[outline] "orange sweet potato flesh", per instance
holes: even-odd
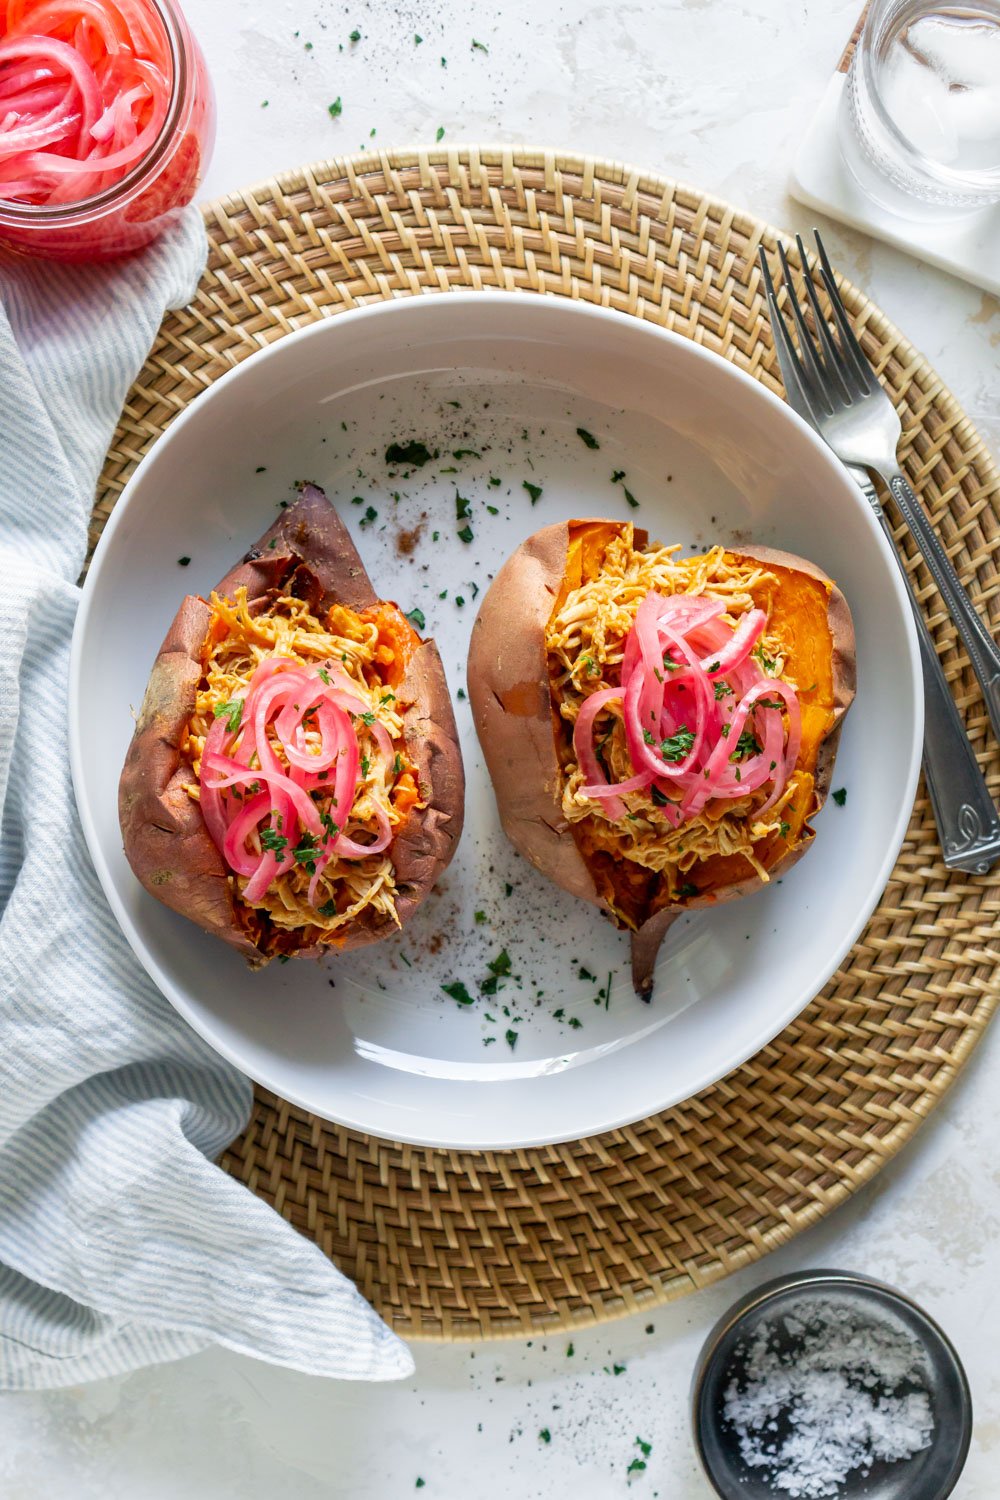
[[[379,599],[345,527],[322,491],[310,484],[216,587],[218,594],[231,598],[244,585],[251,605],[264,606],[276,593],[288,592],[307,600],[316,614],[342,606],[379,624],[381,674],[395,692],[402,717],[405,753],[412,769],[399,778],[394,796],[396,808],[407,815],[396,831],[391,848],[397,888],[397,912],[401,926],[409,921],[450,861],[463,828],[464,775],[451,699],[435,642],[422,640],[396,605]],[[208,603],[190,595],[182,602],[154,664],[119,784],[119,813],[125,852],[137,877],[153,896],[243,953],[254,967],[279,954],[299,957],[325,950],[275,926],[236,898],[230,874],[206,827],[199,806],[184,789],[194,776],[182,750],[202,675],[203,648],[212,617]],[[329,946],[339,952],[377,941],[397,929],[390,919],[366,911]]]
[[[549,620],[570,591],[599,574],[607,544],[623,530],[621,522],[588,519],[551,526],[529,538],[504,565],[484,599],[473,633],[468,672],[470,702],[506,833],[521,852],[559,885],[600,908],[617,925],[631,929],[633,980],[643,999],[651,994],[656,957],[668,928],[685,911],[734,899],[761,887],[761,878],[744,856],[718,856],[700,863],[685,878],[697,891],[673,902],[662,896],[659,876],[630,861],[614,859],[588,839],[588,820],[570,824],[562,813],[563,768],[574,759],[566,724],[559,714],[551,688],[545,638]],[[754,598],[788,646],[802,710],[802,744],[794,776],[795,794],[783,817],[790,826],[786,837],[775,835],[755,848],[770,877],[790,868],[815,836],[809,821],[828,795],[842,719],[853,698],[855,682],[854,634],[849,609],[837,586],[815,564],[773,549],[740,545],[731,555],[762,563],[777,581],[762,581]],[[635,548],[646,547],[646,533],[634,531]],[[523,621],[519,631],[511,630],[511,620]]]

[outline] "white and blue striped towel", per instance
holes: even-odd
[[[212,1340],[266,1360],[323,1375],[372,1380],[403,1377],[413,1370],[409,1353],[319,1250],[211,1162],[248,1118],[252,1092],[246,1080],[216,1057],[172,1010],[135,962],[104,900],[88,857],[75,809],[67,757],[67,671],[89,513],[99,470],[129,386],[144,361],[165,309],[189,301],[204,263],[206,239],[193,210],[171,236],[141,258],[109,267],[67,268],[25,261],[0,260],[0,1079],[0,1387],[24,1389],[68,1385],[190,1353]]]

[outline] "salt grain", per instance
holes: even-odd
[[[735,1432],[744,1464],[763,1473],[770,1486],[794,1500],[825,1500],[836,1495],[850,1474],[867,1475],[876,1461],[891,1463],[910,1458],[930,1445],[934,1427],[926,1367],[919,1341],[900,1323],[875,1315],[857,1300],[828,1298],[796,1302],[786,1313],[762,1320],[736,1354],[724,1400],[724,1416]]]

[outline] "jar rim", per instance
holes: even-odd
[[[162,161],[176,130],[187,88],[187,59],[180,14],[173,0],[146,0],[163,24],[170,52],[171,68],[171,90],[166,113],[158,135],[149,149],[122,178],[89,197],[55,205],[22,203],[0,197],[0,222],[26,227],[64,224],[82,215],[88,218],[118,204],[123,197],[142,185]]]

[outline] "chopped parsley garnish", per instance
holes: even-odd
[[[336,901],[332,898],[316,909],[320,915],[329,918],[331,918],[337,915]]]
[[[547,1444],[551,1442],[551,1434],[549,1428],[544,1428],[540,1430],[538,1435],[540,1440]]]
[[[532,505],[536,504],[543,492],[542,487],[524,479],[521,486],[526,490],[529,495]]]
[[[593,450],[599,449],[600,445],[599,441],[587,430],[579,426],[576,430],[577,434],[581,439],[587,448]]]
[[[500,478],[495,476],[490,476],[488,482],[489,486],[495,488],[500,486],[502,482]]]
[[[636,1458],[632,1460],[626,1470],[626,1474],[645,1470],[647,1466],[645,1460]]]
[[[437,128],[435,138],[438,143],[444,138],[445,133],[445,129],[442,125]]]
[[[353,43],[358,42],[361,38],[361,33],[356,27],[349,35],[349,40]]]
[[[579,1017],[575,1016],[571,1016],[568,1021],[569,1026],[574,1029],[580,1029],[583,1024]]]
[[[478,451],[470,449],[459,449],[453,451],[452,456],[455,460],[460,460],[465,457],[480,458],[481,454]]]
[[[407,612],[406,616],[417,629],[423,631],[426,627],[426,619],[422,610],[418,607],[415,607]]]
[[[678,888],[678,894],[685,898],[693,897],[698,895],[698,887],[689,882],[684,882]]]
[[[839,788],[832,792],[833,801],[839,806],[844,807],[847,797],[847,788]]]
[[[260,831],[260,842],[263,849],[274,853],[280,857],[287,847],[288,841],[287,837],[280,835],[274,828],[267,828]]]
[[[465,985],[460,980],[440,986],[443,991],[460,1004],[470,1006],[475,1003],[474,999],[469,993]]]
[[[721,660],[717,660],[708,667],[709,675],[719,671],[721,666]]]
[[[611,483],[617,483],[624,479],[626,471],[617,469],[611,475]]]
[[[362,722],[367,726],[371,726],[375,721],[376,717],[373,711],[366,711],[359,716]]]
[[[581,965],[578,971],[578,976],[581,981],[588,982],[596,982],[596,975]]]
[[[432,455],[425,444],[420,441],[411,441],[405,444],[394,442],[385,449],[385,460],[387,464],[410,467],[421,467],[431,460]]]
[[[182,567],[186,567],[190,565],[191,561],[191,557],[186,555],[178,558],[178,565]]]
[[[623,492],[628,505],[632,508],[639,508],[639,502],[628,488],[623,485]]]
[[[471,505],[469,499],[461,496],[456,487],[455,495],[456,515],[456,519],[461,520],[471,516]]]
[[[467,524],[458,530],[458,538],[467,544],[472,542],[474,538],[474,534],[470,526]]]
[[[729,758],[731,762],[735,762],[746,759],[753,755],[758,754],[762,751],[762,747],[751,730],[744,730],[740,735],[735,748]]]
[[[715,699],[720,700],[726,696],[730,695],[732,691],[731,687],[723,680],[719,680],[714,685]]]
[[[775,659],[769,657],[764,651],[762,647],[758,645],[751,654],[757,658],[766,673],[774,673],[777,664]]]
[[[663,759],[670,763],[676,763],[682,761],[690,752],[694,743],[695,735],[685,725],[681,725],[675,734],[661,741],[660,750]]]
[[[321,667],[317,669],[319,678],[327,685],[330,685],[331,680],[329,674],[325,668]]]
[[[662,806],[667,805],[669,800],[663,792],[655,784],[650,787],[651,798],[655,805]]]
[[[486,509],[489,514],[496,517],[499,513],[498,507],[488,504],[487,503]]]
[[[368,776],[370,769],[370,761],[369,757],[362,755],[360,759],[360,763],[362,775],[366,777]]]
[[[756,700],[753,706],[757,707],[780,710],[784,709],[785,705],[781,699],[775,699],[761,698]]]
[[[297,863],[303,865],[310,874],[315,874],[315,869],[318,847],[314,836],[307,831],[302,831],[300,844],[293,851],[293,857]]]
[[[471,50],[478,50],[484,53],[488,54],[489,50],[488,46],[482,43],[477,40],[473,39],[471,45]]]
[[[463,607],[465,602],[464,597],[460,595],[456,595],[454,601],[457,607]]]
[[[393,692],[389,691],[380,696],[379,702],[381,707],[389,703],[395,701],[396,696]],[[310,710],[311,713],[314,710]]]
[[[500,977],[508,977],[511,973],[511,959],[506,949],[503,949],[498,956],[487,965],[493,975]]]
[[[324,811],[320,813],[320,820],[327,836],[324,842],[329,842],[333,840],[338,836],[340,831],[339,827],[332,818],[329,812]]]
[[[401,754],[397,752],[394,757],[393,766],[393,774],[398,777],[402,771],[402,758]]]
[[[338,118],[342,113],[342,100],[339,95],[328,107],[328,112],[332,119]]]
[[[779,826],[779,831],[780,837],[786,839],[790,830],[790,824],[782,819]]]
[[[481,910],[477,910],[474,914],[474,921],[478,924],[484,924],[487,920],[487,916],[485,911]]]
[[[644,1440],[637,1435],[635,1441],[644,1458],[648,1458],[652,1451],[652,1443]],[[646,1329],[647,1334],[654,1331],[651,1326]]]
[[[378,513],[375,507],[369,505],[366,509],[364,517],[359,521],[359,526],[363,528],[377,519]]]
[[[225,717],[227,728],[231,734],[239,728],[242,718],[244,703],[244,699],[235,699],[228,702],[216,704],[213,710],[213,714],[216,719]]]
[[[518,1037],[518,1032],[512,1029],[508,1029],[505,1034],[505,1038],[512,1051],[514,1050]]]

